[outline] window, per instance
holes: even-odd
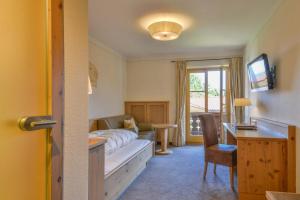
[[[187,105],[187,142],[201,142],[202,138],[202,133],[200,121],[199,116],[205,113],[210,113],[214,114],[217,123],[219,127],[219,132],[221,129],[221,123],[224,117],[228,115],[227,112],[229,111],[228,106],[229,101],[228,94],[229,96],[228,88],[227,71],[225,67],[217,67],[219,68],[197,69],[190,69],[188,72],[188,82]]]

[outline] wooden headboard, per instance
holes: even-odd
[[[89,122],[89,132],[96,131],[94,130],[99,130],[98,125],[98,119],[90,119]]]
[[[263,118],[255,117],[251,117],[251,122],[255,121],[257,126],[258,130],[265,131],[271,131],[276,133],[283,134],[286,136],[287,140],[287,156],[288,186],[287,185],[288,192],[296,192],[296,126]]]
[[[125,113],[134,117],[135,120],[139,123],[169,123],[169,101],[126,101],[125,104]]]

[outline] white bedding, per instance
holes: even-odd
[[[112,154],[108,156],[105,156],[105,176],[111,172],[118,167],[127,160],[132,157],[138,152],[148,145],[150,143],[152,143],[148,140],[147,140],[138,139],[134,140],[125,146],[119,149],[115,152]]]
[[[119,149],[125,146],[133,141],[138,137],[136,133],[135,132],[123,129],[110,129],[108,130],[99,130],[89,133],[89,137],[91,138],[98,137],[102,137],[106,139],[107,140],[105,144],[105,155],[106,157],[112,154],[118,150]]]

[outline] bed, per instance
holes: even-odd
[[[102,137],[106,139],[105,150],[105,165],[104,192],[104,200],[116,200],[145,168],[147,165],[147,163],[152,156],[153,152],[153,142],[149,140],[145,139],[138,139],[138,135],[130,130],[120,129],[111,129],[107,130],[98,130],[90,132],[89,137],[92,138],[98,137]]]

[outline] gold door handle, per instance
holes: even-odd
[[[32,116],[30,117],[22,117],[19,121],[19,125],[20,129],[21,129],[25,131],[32,131],[42,129],[47,129],[52,128],[57,122],[51,118],[53,117],[51,116]]]
[[[48,126],[57,124],[56,123],[56,121],[54,120],[40,120],[42,121],[31,122],[30,125],[32,128],[39,126],[46,126],[47,125]]]

